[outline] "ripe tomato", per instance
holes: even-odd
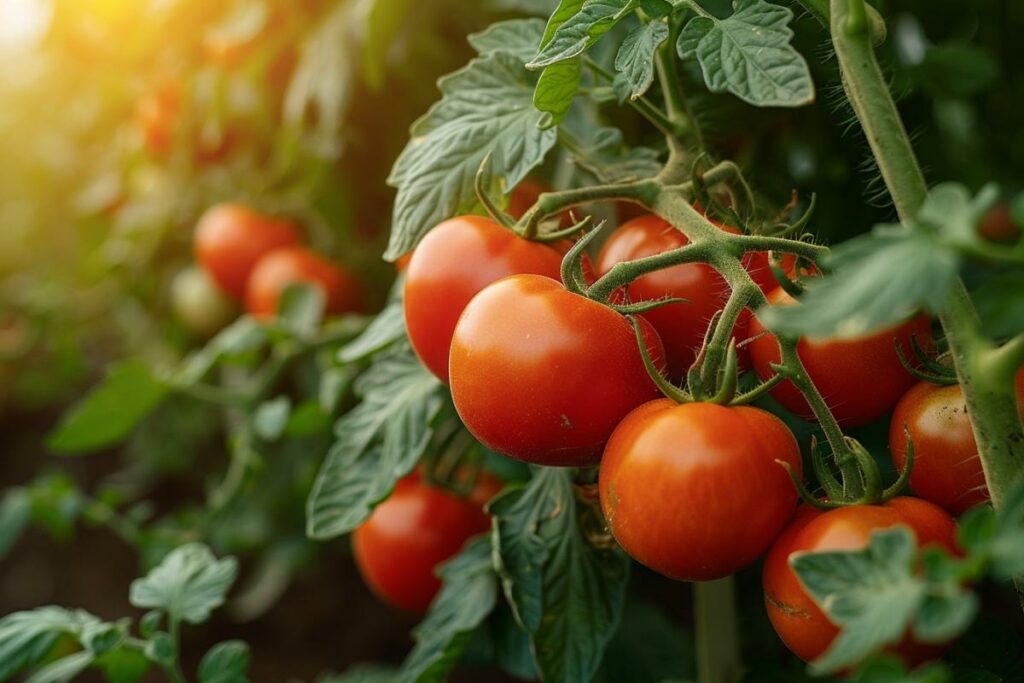
[[[234,319],[238,313],[236,304],[221,291],[205,271],[197,267],[191,266],[179,272],[172,281],[170,293],[172,307],[176,315],[189,330],[202,337],[208,337],[217,332]]]
[[[952,518],[940,508],[926,501],[914,498],[896,498],[882,505],[856,505],[823,512],[803,507],[792,523],[775,542],[766,558],[762,574],[766,608],[773,627],[790,650],[807,662],[821,655],[839,632],[807,593],[788,562],[794,552],[852,550],[866,547],[872,531],[903,524],[915,533],[919,545],[937,544],[955,553],[955,524]],[[892,650],[913,664],[937,655],[936,648],[919,644],[908,638]]]
[[[410,341],[416,353],[427,368],[442,381],[448,382],[449,353],[453,333],[460,315],[471,299],[489,284],[510,275],[528,273],[560,278],[561,256],[553,247],[523,239],[489,219],[477,216],[461,216],[443,222],[430,231],[415,249],[407,267],[404,288],[404,315]]]
[[[854,427],[873,421],[888,412],[915,381],[902,365],[895,347],[898,342],[907,357],[912,357],[911,339],[915,337],[922,346],[930,342],[930,321],[922,315],[898,326],[855,339],[801,339],[796,350],[811,379],[831,408],[841,426]],[[750,324],[750,355],[754,369],[763,380],[774,374],[769,364],[780,362],[780,352],[777,341],[754,316]],[[813,415],[803,396],[789,380],[784,380],[771,393],[786,409],[805,419],[813,419]],[[771,304],[791,304],[794,300],[780,287],[767,297]]]
[[[495,451],[520,460],[543,465],[578,466],[597,463],[605,443],[618,422],[633,408],[658,396],[658,390],[646,372],[633,329],[626,319],[609,307],[566,290],[561,283],[539,275],[517,275],[495,282],[472,299],[460,318],[452,340],[449,368],[452,398],[465,425],[477,439]],[[652,359],[660,363],[664,352],[655,331],[642,322]]]
[[[680,265],[644,275],[626,287],[626,295],[631,302],[654,300],[668,296],[686,298],[687,302],[665,305],[644,314],[661,337],[665,347],[670,375],[675,378],[683,376],[692,364],[703,341],[710,320],[715,313],[723,308],[731,291],[722,276],[710,266],[702,263]],[[623,224],[606,242],[597,259],[597,274],[602,276],[618,263],[654,255],[684,246],[689,242],[686,236],[659,217],[649,214]],[[740,317],[733,335],[740,340],[745,338],[748,314]]]
[[[275,250],[260,260],[252,271],[246,291],[246,310],[254,316],[274,316],[278,311],[280,297],[289,285],[302,283],[318,287],[325,297],[325,314],[337,314],[362,310],[364,296],[361,283],[346,269],[325,259],[315,252],[303,246],[293,246]]]
[[[420,613],[425,612],[442,585],[435,573],[436,567],[456,554],[469,538],[488,530],[491,522],[482,507],[501,487],[494,478],[482,472],[476,490],[466,499],[425,483],[417,472],[399,481],[390,497],[376,507],[371,515],[353,534],[353,547],[357,566],[366,583],[380,599],[394,607]]]
[[[978,233],[986,240],[1002,243],[1014,243],[1021,237],[1021,229],[1014,220],[1010,205],[1004,201],[995,205],[986,212],[978,226]]]
[[[613,533],[626,552],[643,564],[667,576],[681,580],[698,581],[718,579],[742,569],[763,553],[793,515],[799,497],[788,475],[775,459],[783,459],[800,472],[801,454],[795,438],[777,417],[753,407],[727,407],[706,403],[677,404],[666,398],[641,405],[622,420],[607,444],[600,467],[599,484],[601,505]]]
[[[922,381],[907,392],[896,406],[890,425],[889,444],[895,466],[901,471],[905,466],[907,454],[905,428],[909,430],[914,446],[914,460],[910,481],[911,486],[917,495],[943,507],[954,514],[959,514],[976,505],[986,502],[989,498],[984,474],[962,391],[959,385],[938,386]],[[1016,375],[1018,407],[1024,406],[1024,370]]]
[[[294,224],[289,221],[259,213],[243,205],[227,203],[217,205],[206,211],[197,224],[195,236],[195,255],[197,260],[225,292],[240,300],[244,297],[250,274],[258,261],[272,250],[300,243],[300,235]]]

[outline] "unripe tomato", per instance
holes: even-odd
[[[342,266],[329,261],[310,249],[299,245],[275,250],[261,259],[252,271],[246,291],[245,303],[247,311],[254,316],[274,316],[278,311],[281,296],[289,285],[304,284],[318,288],[325,297],[325,314],[337,314],[360,311],[363,304],[363,288],[358,279]]]
[[[706,263],[691,263],[678,265],[641,276],[625,288],[625,295],[630,302],[650,301],[668,297],[685,298],[686,302],[665,305],[644,314],[658,333],[664,343],[670,376],[677,378],[683,376],[693,363],[700,348],[712,316],[724,307],[730,292],[729,286],[718,272]],[[681,247],[690,242],[684,234],[659,217],[649,214],[623,224],[606,242],[597,259],[597,273],[604,276],[615,264],[654,255]],[[748,315],[742,315],[734,329],[734,336],[740,340],[745,339]],[[728,231],[736,230],[722,226]]]
[[[302,239],[294,224],[289,221],[262,214],[240,204],[225,203],[214,206],[205,212],[197,224],[195,236],[195,258],[211,276],[221,289],[237,299],[243,299],[250,274],[258,261],[273,250],[283,247],[298,244]]]
[[[622,420],[607,444],[600,467],[599,484],[601,504],[612,532],[625,551],[644,565],[678,580],[703,581],[729,576],[756,560],[769,546],[796,510],[798,496],[788,474],[775,460],[787,461],[798,473],[802,467],[798,443],[784,424],[768,412],[752,407],[727,407],[706,403],[677,404],[666,398],[641,405]]]
[[[817,659],[828,647],[839,632],[804,589],[798,577],[789,564],[791,554],[798,552],[856,550],[867,546],[872,531],[903,525],[914,531],[919,547],[935,543],[951,552],[955,552],[955,522],[945,511],[929,502],[914,498],[896,498],[882,505],[855,505],[822,512],[809,508],[802,508],[794,520],[773,545],[766,558],[762,574],[766,608],[773,627],[790,650],[806,661]],[[940,650],[933,646],[925,646],[907,638],[891,650],[913,664],[937,656]]]
[[[376,507],[371,515],[353,534],[353,548],[358,569],[366,582],[377,596],[394,607],[420,613],[425,612],[440,588],[442,583],[435,573],[436,567],[456,554],[468,539],[489,529],[490,521],[482,506],[501,488],[497,480],[483,473],[475,491],[466,499],[425,483],[417,472],[399,481],[390,497]]]
[[[177,274],[172,281],[170,293],[172,307],[176,315],[189,330],[202,337],[212,336],[238,316],[237,305],[221,291],[205,271],[195,266],[190,266]]]
[[[553,247],[523,239],[489,219],[478,216],[461,216],[443,222],[431,230],[415,249],[407,267],[404,288],[404,315],[410,341],[419,358],[430,371],[444,382],[448,381],[449,352],[455,327],[461,313],[472,298],[489,284],[507,276],[528,273],[560,278],[561,255]]]
[[[954,514],[959,514],[976,505],[989,500],[984,473],[962,391],[960,385],[938,386],[922,381],[904,395],[895,408],[890,425],[889,444],[894,464],[900,471],[906,466],[907,454],[905,429],[909,430],[914,445],[914,460],[909,483],[916,494],[944,508]],[[1024,405],[1024,370],[1016,375],[1018,410]]]
[[[658,396],[658,390],[648,375],[633,330],[626,318],[607,306],[566,290],[559,282],[539,275],[516,275],[490,285],[473,298],[458,321],[452,341],[449,368],[452,397],[463,422],[478,440],[497,452],[524,461],[542,465],[579,466],[596,463],[607,440],[618,423],[632,408]],[[642,322],[652,359],[660,363],[664,352],[654,330]]]
[[[911,339],[915,337],[920,345],[928,347],[931,336],[929,319],[922,314],[900,325],[854,339],[800,339],[797,352],[810,378],[828,404],[841,426],[856,427],[870,422],[889,412],[916,380],[901,364],[896,348],[897,342],[909,359],[913,357]],[[763,380],[775,374],[769,364],[781,362],[781,355],[777,341],[754,316],[750,324],[750,357],[755,371]],[[813,419],[813,413],[800,391],[787,379],[776,386],[770,394],[788,410],[804,419]],[[767,297],[774,305],[792,304],[794,300],[780,287]]]

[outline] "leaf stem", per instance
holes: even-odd
[[[671,139],[677,135],[675,124],[664,112],[646,97],[640,96],[639,98],[628,98],[625,102],[658,129],[662,134]],[[614,82],[615,74],[604,68],[601,64],[589,57],[584,57],[584,64],[594,72],[609,82]]]
[[[702,150],[704,145],[702,133],[693,116],[683,92],[675,54],[677,41],[680,30],[679,22],[669,17],[670,33],[668,39],[659,48],[655,57],[655,63],[659,81],[665,99],[668,116],[673,134],[667,137],[672,154],[679,154],[683,152],[680,141],[687,133],[692,134],[697,149]]]

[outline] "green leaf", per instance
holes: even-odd
[[[18,488],[12,488],[7,491],[0,502],[0,560],[4,557],[20,536],[30,519],[31,515],[31,497],[26,489]]]
[[[654,73],[654,59],[656,51],[669,36],[670,30],[665,21],[651,21],[650,23],[637,27],[628,34],[617,52],[614,64],[616,70],[624,75],[629,85],[630,98],[636,99],[645,93],[653,83]]]
[[[873,233],[857,237],[836,247],[825,261],[826,265],[835,269],[831,276],[811,279],[798,305],[771,307],[758,312],[759,318],[775,332],[839,338],[860,336],[901,322],[921,308],[937,313],[942,310],[958,271],[960,260],[956,252],[942,247],[932,234],[904,229],[899,226],[877,226]]]
[[[169,633],[165,632],[156,632],[145,645],[145,655],[152,661],[164,667],[171,666],[175,663],[176,659],[174,643]]]
[[[980,505],[970,510],[958,520],[957,531],[957,545],[971,555],[986,552],[988,547],[998,530],[998,523],[995,512],[990,505]]]
[[[440,568],[439,573],[444,582],[441,590],[435,599],[426,618],[414,631],[415,646],[402,666],[401,672],[403,681],[419,683],[444,681],[469,643],[475,631],[495,608],[498,594],[498,579],[492,563],[492,546],[489,538],[483,537],[470,541],[459,554]]]
[[[991,184],[985,186],[976,196],[972,196],[966,187],[958,183],[943,183],[930,189],[928,194],[916,218],[918,222],[956,244],[970,244],[979,241],[977,227],[981,219],[998,197],[998,189]]]
[[[581,531],[581,517],[594,512],[579,505],[575,497],[569,471],[557,468],[543,468],[535,471],[533,479],[524,487],[508,490],[489,504],[490,513],[496,517],[493,535],[498,565],[504,590],[520,624],[529,632],[540,677],[549,683],[591,680],[601,662],[605,646],[617,627],[624,600],[629,571],[629,559],[618,549],[597,549],[589,543]]]
[[[875,658],[861,666],[850,678],[850,683],[948,683],[949,679],[948,673],[942,665],[930,666],[909,672],[906,667],[899,659],[887,656]]]
[[[247,673],[250,665],[250,654],[248,644],[238,640],[232,640],[219,643],[210,649],[203,657],[199,665],[197,675],[200,683],[248,683]]]
[[[646,147],[633,147],[625,144],[620,130],[610,127],[596,127],[576,146],[570,152],[576,164],[590,173],[601,183],[626,182],[655,176],[663,168],[657,151]]]
[[[71,680],[84,671],[93,663],[95,656],[90,651],[77,652],[57,660],[36,671],[33,675],[26,679],[24,683],[65,683]]]
[[[297,283],[288,285],[282,293],[278,306],[278,319],[285,327],[299,335],[308,337],[314,335],[319,329],[324,316],[326,301],[325,293],[320,288],[304,283]]]
[[[332,420],[330,416],[323,411],[320,401],[315,399],[309,399],[296,406],[289,416],[283,434],[289,437],[301,437],[328,432],[331,426]]]
[[[867,656],[901,640],[925,599],[925,583],[914,574],[916,544],[911,530],[901,526],[872,533],[869,545],[861,550],[795,554],[789,562],[814,600],[841,630],[826,652],[810,664],[813,672],[821,674],[835,672],[864,660]]]
[[[349,363],[367,358],[387,348],[405,337],[406,333],[402,301],[398,300],[390,303],[378,314],[361,334],[341,348],[338,353],[338,360],[343,363]]]
[[[444,97],[411,127],[411,139],[395,163],[387,182],[398,190],[393,211],[392,229],[385,259],[395,259],[412,249],[429,229],[451,216],[476,210],[480,207],[473,186],[475,176],[484,158],[493,154],[493,167],[504,172],[493,178],[503,180],[505,187],[514,187],[535,167],[540,164],[556,140],[555,131],[538,128],[543,114],[532,107],[533,90],[526,71],[517,59],[501,52],[474,59],[462,69],[440,79],[438,85]],[[495,195],[501,188],[489,188]]]
[[[139,651],[125,648],[120,648],[110,652],[95,661],[96,667],[101,670],[109,683],[139,683],[144,680],[149,670],[151,663],[144,653]]]
[[[130,603],[137,607],[163,610],[173,619],[180,619],[193,624],[202,623],[209,618],[211,611],[222,605],[226,595],[237,575],[237,562],[232,556],[219,561],[207,546],[196,542],[179,547],[168,554],[163,561],[145,576],[132,582],[130,589]]]
[[[638,4],[635,0],[585,0],[575,13],[561,21],[553,31],[550,30],[555,18],[564,7],[566,11],[579,3],[571,2],[563,3],[550,22],[541,49],[527,65],[528,69],[539,69],[560,62],[576,58],[603,36],[620,20],[635,10]]]
[[[814,88],[806,60],[789,44],[794,34],[789,24],[793,17],[791,9],[759,0],[737,0],[733,3],[734,13],[726,19],[698,16],[690,20],[680,33],[677,45],[678,54],[684,59],[697,58],[706,83],[711,92],[730,92],[754,106],[778,106],[793,107],[807,104],[815,100]]]
[[[533,105],[537,110],[546,114],[540,123],[541,126],[547,128],[563,121],[569,112],[574,98],[578,91],[582,73],[582,62],[580,58],[575,58],[546,67],[540,77],[534,90]]]
[[[161,610],[151,610],[143,615],[139,622],[139,626],[140,634],[145,638],[151,637],[160,627],[164,614]]]
[[[442,408],[444,390],[440,382],[421,365],[407,347],[402,352],[379,359],[356,383],[356,393],[364,399],[357,407],[339,419],[335,429],[337,439],[328,453],[315,482],[307,504],[307,533],[312,539],[328,539],[351,531],[368,517],[374,506],[390,493],[398,479],[410,472],[424,451],[433,433],[432,422]]]
[[[267,328],[251,317],[243,316],[216,335],[203,349],[189,357],[175,377],[175,384],[186,386],[196,383],[206,376],[214,366],[224,358],[257,352],[266,346],[269,340]]]
[[[992,276],[971,293],[986,334],[994,338],[1007,338],[1024,331],[1024,297],[1020,296],[1020,292],[1024,291],[1024,272],[1010,271]]]
[[[948,581],[946,590],[941,593],[927,595],[921,605],[913,623],[913,635],[918,642],[940,644],[949,642],[962,633],[966,631],[978,613],[979,601],[976,595],[960,586],[954,581]]]
[[[288,423],[292,408],[289,396],[279,396],[262,403],[257,407],[252,417],[252,423],[255,433],[261,438],[268,441],[274,441],[282,435]]]
[[[97,617],[80,610],[70,610],[53,606],[47,606],[33,610],[12,613],[0,619],[0,681],[6,681],[16,674],[43,661],[51,651],[61,635],[68,634],[78,639],[90,629],[104,624]]]
[[[482,57],[496,52],[507,54],[524,63],[534,55],[545,31],[545,22],[537,18],[504,20],[493,24],[483,31],[468,36],[469,43]]]
[[[168,386],[157,379],[143,362],[129,359],[113,367],[105,380],[63,416],[57,428],[49,437],[47,443],[49,448],[59,453],[74,454],[94,451],[117,443],[129,435],[139,422],[160,404],[168,392]]]

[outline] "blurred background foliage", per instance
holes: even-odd
[[[296,219],[314,247],[361,273],[378,306],[383,303],[395,268],[379,259],[388,231],[392,191],[384,181],[413,121],[437,98],[436,78],[462,65],[473,54],[464,37],[504,16],[547,13],[555,0],[0,0],[0,486],[24,486],[25,503],[52,538],[69,539],[80,520],[113,528],[115,535],[142,546],[145,565],[205,519],[201,503],[211,473],[225,470],[225,428],[221,416],[204,404],[175,397],[144,423],[124,448],[87,459],[54,457],[43,445],[56,417],[114,361],[130,357],[168,368],[204,342],[174,316],[169,298],[173,277],[192,262],[192,230],[201,212],[219,201],[236,201]],[[363,589],[342,543],[317,547],[304,537],[304,500],[330,434],[316,424],[272,444],[261,443],[259,486],[204,530],[217,551],[248,554],[241,589],[227,612],[233,621],[253,621],[247,633],[265,680],[281,680],[362,659],[401,659],[413,620],[383,608]],[[975,190],[994,180],[1009,201],[1024,187],[1023,64],[1019,43],[1024,24],[1024,3],[1005,1],[880,0],[877,4],[889,21],[889,36],[880,53],[930,181],[959,180]],[[801,111],[756,109],[727,96],[700,94],[695,74],[687,74],[696,109],[715,153],[741,162],[770,207],[818,195],[811,231],[834,244],[894,215],[837,83],[837,69],[824,32],[811,16],[800,15],[795,43],[811,64],[820,102]],[[137,557],[106,532],[86,529],[72,544],[53,547],[36,533],[23,539],[16,555],[3,556],[9,541],[0,533],[0,614],[49,602],[87,605],[108,618],[124,614],[123,588],[137,572]],[[634,578],[639,592],[669,607],[677,625],[686,613],[673,584],[642,571]],[[635,143],[655,144],[648,127],[625,109],[603,111]],[[583,179],[554,155],[541,179],[557,188]],[[667,626],[642,644],[658,658],[682,642]],[[317,383],[312,363],[297,366],[287,381],[301,393]],[[131,523],[160,519],[141,544]],[[337,630],[350,627],[351,614],[362,620],[340,651]],[[203,639],[239,635],[237,628],[216,626]],[[992,269],[970,275],[979,287],[1000,273]],[[728,15],[729,0],[708,0],[706,8]],[[111,522],[111,510],[128,505],[125,520]],[[786,669],[776,680],[800,680],[796,669]],[[758,609],[750,628],[768,628]],[[643,608],[642,624],[663,623]],[[746,604],[759,605],[753,580]],[[778,655],[757,651],[762,662]]]

